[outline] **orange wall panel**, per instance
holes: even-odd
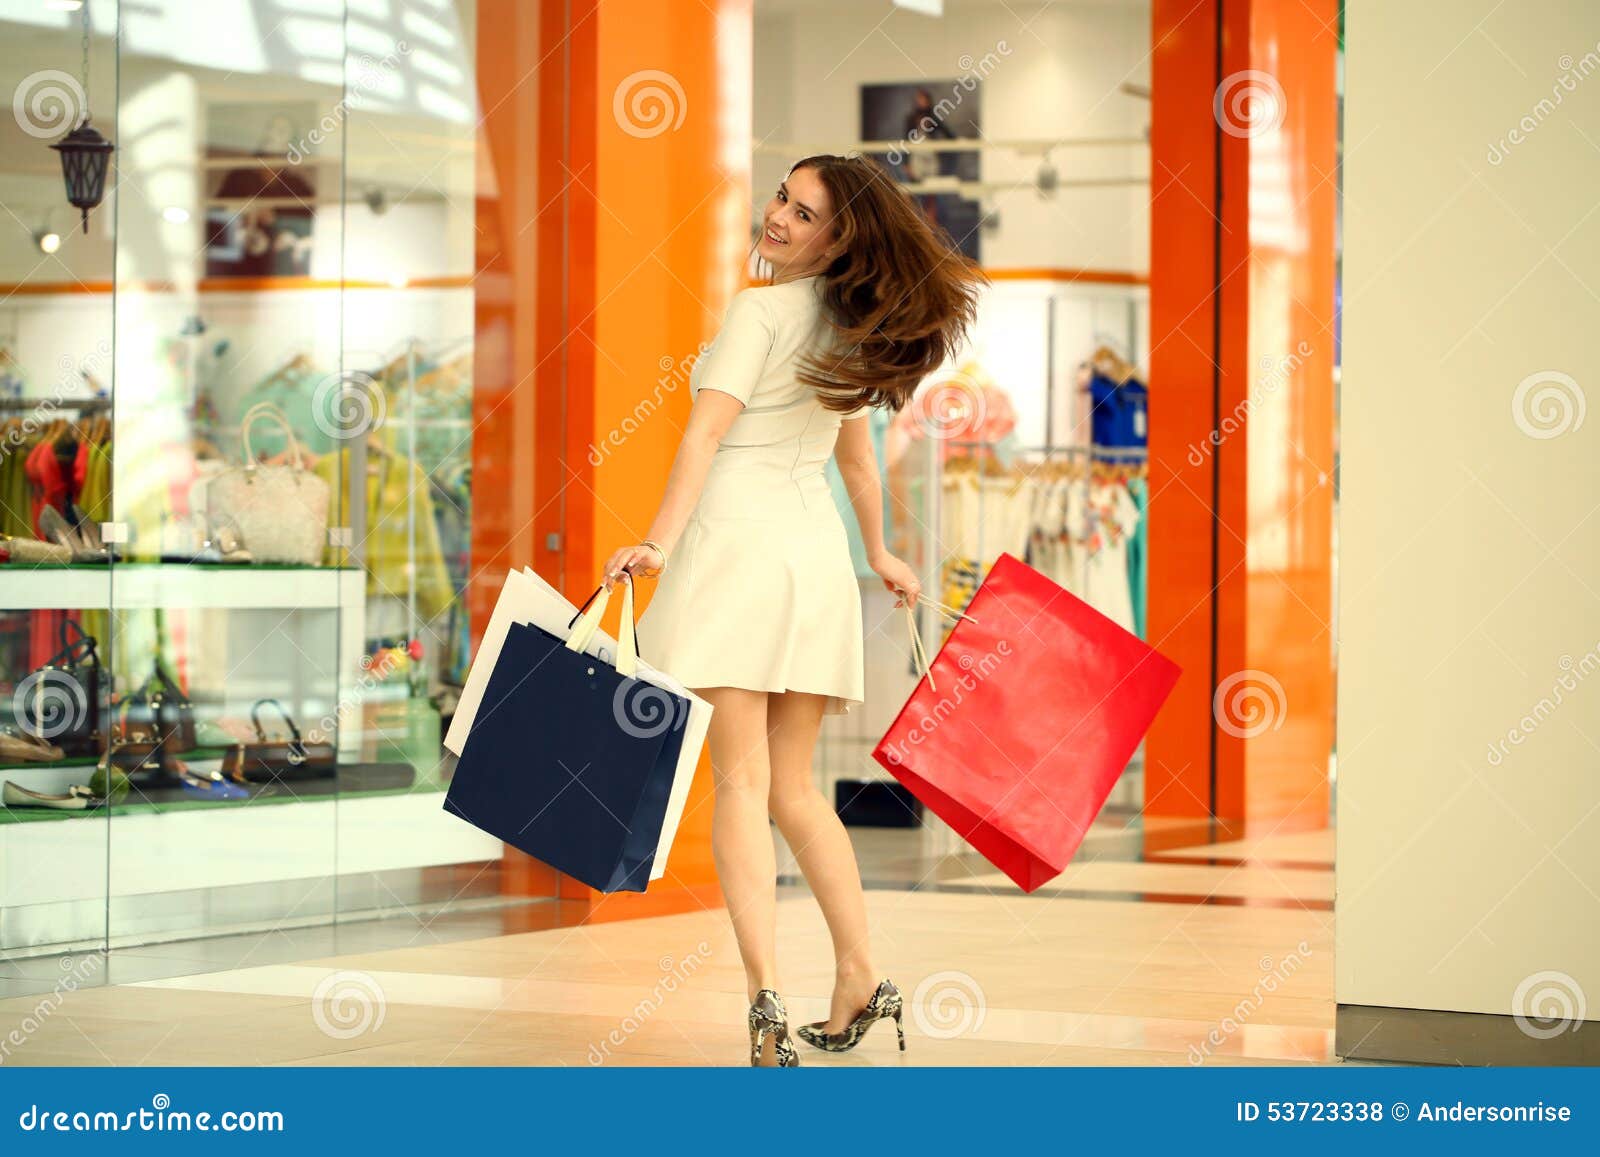
[[[687,368],[742,281],[749,208],[752,11],[748,0],[669,6],[647,0],[532,4],[485,0],[479,23],[480,84],[487,174],[480,174],[479,231],[480,436],[474,451],[475,507],[473,625],[480,634],[507,569],[530,563],[577,603],[591,593],[609,551],[642,537],[659,501],[688,412]],[[606,919],[721,903],[710,852],[710,763],[705,756],[664,878],[645,895],[602,896],[513,850],[506,850],[506,890],[573,900],[583,919]],[[643,582],[639,613],[652,594]]]
[[[1328,755],[1332,739],[1332,379],[1336,0],[1155,0],[1152,150],[1150,637],[1185,670],[1146,746],[1146,811],[1152,814],[1308,824],[1326,820]]]

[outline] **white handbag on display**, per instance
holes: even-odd
[[[531,624],[570,642],[573,632],[567,625],[580,615],[577,608],[530,568],[509,573],[473,660],[443,745],[457,755],[461,754],[511,624]],[[684,811],[713,710],[710,703],[690,692],[669,674],[656,669],[640,658],[635,672],[622,671],[690,701],[689,714],[650,878],[655,881],[665,874],[669,852]],[[579,649],[613,666],[620,657],[632,659],[633,649],[627,647],[625,656],[619,656],[617,641],[582,619],[574,629],[587,629],[588,635]],[[629,607],[625,606],[623,625],[630,626]]]
[[[207,516],[213,532],[221,526],[235,529],[256,562],[316,565],[322,560],[326,543],[330,494],[327,481],[305,468],[299,443],[283,412],[272,403],[262,402],[248,408],[242,420],[240,433],[246,465],[228,468],[209,480],[205,487]],[[275,421],[286,431],[290,464],[271,466],[257,464],[249,439],[252,423],[264,418]]]

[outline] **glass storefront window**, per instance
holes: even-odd
[[[12,954],[167,940],[434,907],[495,890],[494,874],[438,870],[499,860],[499,843],[445,816],[440,720],[470,658],[465,591],[470,560],[477,103],[475,0],[407,0],[387,5],[90,1],[87,87],[83,82],[83,12],[0,1],[0,80],[24,110],[1,127],[0,200],[20,224],[0,237],[0,466],[7,560],[0,563],[0,743],[0,951]],[[50,148],[87,107],[116,148],[104,199],[83,231]]]

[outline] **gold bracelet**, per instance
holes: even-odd
[[[662,569],[665,569],[667,562],[667,552],[657,543],[652,540],[642,540],[640,545],[649,547],[657,551],[662,556]]]

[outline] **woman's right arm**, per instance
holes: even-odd
[[[678,446],[662,500],[647,532],[640,541],[649,540],[659,544],[671,556],[698,501],[714,456],[729,428],[744,406],[739,400],[719,390],[701,389],[692,404],[689,421]],[[605,565],[602,581],[609,590],[625,570],[648,577],[656,573],[660,564],[653,550],[641,545],[631,545],[614,551]]]
[[[687,425],[674,458],[663,498],[644,538],[659,543],[670,557],[696,506],[716,452],[733,423],[752,396],[773,340],[773,324],[756,291],[746,289],[734,297],[715,341],[696,370],[699,380]],[[623,569],[650,575],[659,564],[654,551],[640,544],[615,551],[607,562],[602,581],[609,588]]]

